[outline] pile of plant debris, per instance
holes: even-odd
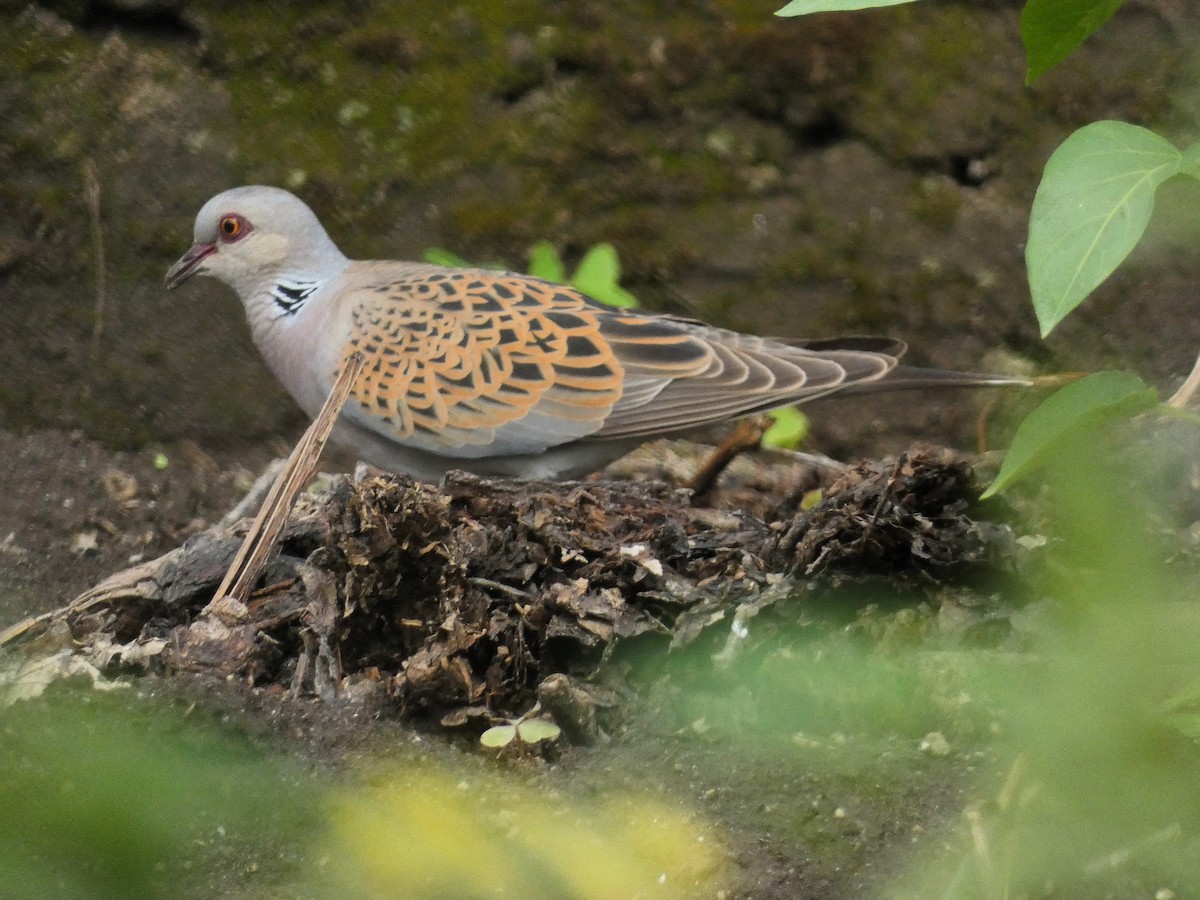
[[[976,490],[968,463],[947,451],[914,451],[892,460],[862,463],[845,471],[809,510],[797,502],[768,521],[748,513],[694,506],[689,491],[650,481],[535,482],[486,480],[455,473],[435,487],[401,477],[337,478],[324,493],[302,497],[283,532],[278,552],[247,603],[212,596],[239,545],[238,528],[208,530],[163,557],[112,576],[59,611],[22,623],[0,636],[0,642],[22,646],[26,684],[33,666],[52,659],[89,670],[97,680],[115,673],[201,672],[329,701],[371,701],[408,713],[431,715],[450,727],[521,714],[538,699],[581,741],[595,735],[587,683],[621,641],[657,641],[664,651],[685,645],[723,622],[726,632],[740,612],[800,602],[799,590],[849,580],[880,579],[910,587],[993,564],[992,549],[1008,543],[1006,526],[978,522],[969,515]]]

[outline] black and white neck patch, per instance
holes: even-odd
[[[271,295],[283,315],[294,315],[302,308],[309,297],[321,287],[322,282],[317,281],[294,279],[280,279],[270,290]]]

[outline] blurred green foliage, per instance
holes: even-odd
[[[359,789],[338,794],[331,808],[331,843],[325,848],[335,895],[437,898],[539,897],[584,900],[645,896],[680,898],[715,895],[721,884],[718,850],[706,825],[667,803],[635,798],[616,790],[582,803],[565,803],[498,774],[479,773],[464,780],[426,766],[384,766]]]
[[[914,865],[916,888],[895,896],[995,898],[1038,895],[1049,884],[1056,888],[1047,896],[1193,896],[1200,890],[1200,753],[1195,725],[1200,698],[1200,613],[1196,572],[1170,561],[1177,555],[1176,536],[1163,527],[1156,498],[1137,495],[1130,486],[1144,483],[1137,469],[1147,461],[1106,449],[1094,440],[1087,451],[1055,462],[1046,481],[1053,494],[1053,522],[1041,585],[1050,597],[1044,622],[1030,634],[1029,648],[1038,664],[1022,672],[996,670],[987,674],[1001,697],[1007,720],[996,744],[998,766],[991,774],[993,793],[984,792],[978,807],[967,811],[959,844],[942,866]]]
[[[17,705],[3,711],[0,727],[0,892],[4,898],[164,898],[204,894],[189,885],[191,870],[203,861],[209,891],[213,872],[226,872],[227,887],[291,877],[300,867],[301,854],[279,853],[278,844],[297,846],[319,822],[319,805],[306,786],[307,778],[298,767],[267,756],[225,729],[153,702],[125,707],[128,696],[86,694],[62,696]]]
[[[646,642],[623,658],[648,690],[625,713],[646,723],[604,748],[568,750],[580,757],[561,778],[509,777],[468,752],[448,769],[409,753],[364,754],[341,775],[312,762],[282,741],[280,750],[245,740],[212,713],[163,706],[125,692],[74,694],[63,689],[4,711],[0,736],[0,897],[365,896],[484,897],[503,887],[513,897],[710,896],[726,882],[717,848],[770,833],[775,849],[825,872],[855,871],[887,850],[895,868],[869,895],[891,898],[949,898],[1188,896],[1200,891],[1200,608],[1200,573],[1181,556],[1179,536],[1164,526],[1162,499],[1137,488],[1142,460],[1093,439],[1086,455],[1050,460],[1038,526],[1023,525],[1037,563],[997,596],[901,594],[878,585],[794,599],[745,619],[737,651],[714,653],[712,640],[668,657]],[[702,819],[686,809],[691,784],[717,784],[723,801]],[[591,786],[563,789],[591,761]],[[660,794],[650,801],[635,786],[641,779]],[[909,844],[908,831],[919,826],[929,839]],[[942,817],[931,814],[931,796],[942,796]]]
[[[718,842],[709,824],[671,803],[617,791],[580,803],[500,773],[467,767],[452,773],[412,754],[391,753],[342,776],[315,763],[296,762],[304,754],[252,744],[209,714],[131,695],[80,693],[60,685],[44,698],[7,708],[0,723],[0,893],[6,900],[249,897],[328,898],[340,897],[481,898],[498,895],[588,900],[643,895],[671,898],[712,895],[723,883]]]

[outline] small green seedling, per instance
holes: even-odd
[[[775,409],[770,412],[773,423],[762,436],[762,445],[787,450],[796,450],[807,435],[809,426],[808,418],[795,406]]]
[[[540,717],[541,708],[539,702],[526,714],[517,718],[507,720],[506,724],[490,727],[480,737],[481,746],[497,749],[505,747],[517,740],[524,744],[535,744],[540,742],[557,740],[562,730],[549,719]]]
[[[448,267],[467,268],[473,267],[471,263],[465,259],[445,249],[436,247],[427,249],[423,255],[426,262]]]
[[[556,248],[548,240],[540,240],[531,249],[528,270],[529,274],[545,280],[560,283],[567,283],[568,279],[565,266]]]
[[[637,308],[639,304],[635,296],[620,286],[620,264],[617,252],[611,244],[605,243],[596,244],[587,251],[572,275],[568,278],[565,265],[557,250],[549,241],[540,240],[531,248],[528,274],[547,281],[572,285],[592,298],[611,306],[626,308]],[[440,248],[431,248],[424,253],[424,260],[432,263],[454,267],[472,267],[471,263],[451,252]],[[504,265],[487,264],[483,268],[504,269]]]
[[[619,285],[620,271],[619,258],[614,247],[607,243],[600,243],[590,248],[581,260],[569,282],[586,294],[609,305],[624,308],[635,308],[639,305],[636,297]]]

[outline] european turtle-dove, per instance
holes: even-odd
[[[455,468],[483,474],[540,478],[573,477],[595,470],[645,441],[831,394],[935,385],[1025,385],[1024,379],[911,368],[897,365],[906,345],[887,338],[799,341],[745,335],[690,319],[605,306],[573,288],[524,275],[399,261],[351,261],[338,249],[308,206],[289,191],[250,185],[226,191],[208,200],[195,219],[193,246],[167,271],[166,286],[171,290],[197,274],[211,275],[234,289],[244,304],[254,340],[272,371],[311,417],[320,409],[345,356],[358,350],[367,362],[335,429],[334,438],[376,466],[433,481]]]

